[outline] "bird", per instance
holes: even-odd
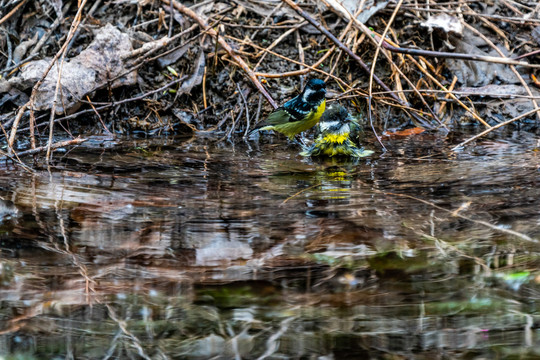
[[[326,107],[326,85],[324,81],[319,79],[310,79],[301,93],[272,112],[254,131],[267,130],[273,130],[281,133],[287,136],[290,140],[294,140],[296,135],[309,129],[317,124]]]
[[[350,138],[352,132],[359,131],[360,126],[347,110],[345,107],[339,104],[332,104],[323,114],[318,125],[319,129],[319,133],[311,147],[304,146],[303,152],[299,153],[303,156],[320,157],[328,157],[339,156],[355,158],[363,157],[371,155],[374,151],[361,149]]]

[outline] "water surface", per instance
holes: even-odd
[[[431,134],[385,140],[391,152],[352,162],[311,160],[300,157],[297,149],[281,141],[269,144],[213,142],[203,138],[133,139],[109,142],[98,139],[66,153],[57,153],[52,171],[39,170],[32,174],[3,162],[0,173],[0,355],[5,358],[158,359],[287,359],[410,359],[482,359],[509,358],[532,359],[540,357],[540,273],[539,269],[540,209],[539,191],[540,163],[536,141],[525,133],[516,133],[508,140],[490,139],[455,154],[448,150],[458,141]]]

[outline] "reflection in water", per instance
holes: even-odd
[[[74,150],[58,161],[56,172],[30,175],[13,168],[1,168],[0,209],[0,355],[27,358],[224,358],[310,358],[332,359],[363,358],[505,358],[517,355],[530,359],[540,356],[538,242],[540,235],[540,201],[536,191],[540,177],[538,156],[527,141],[517,144],[490,142],[453,157],[425,156],[445,152],[444,139],[389,140],[393,155],[351,163],[315,161],[297,156],[297,150],[283,145],[267,145],[256,151],[247,148],[204,145],[204,141],[168,141],[156,146],[147,140],[123,144],[123,150],[91,148]],[[511,235],[503,229],[515,231],[525,236]]]

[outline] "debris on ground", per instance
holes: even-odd
[[[155,1],[78,2],[66,0],[61,7],[55,2],[9,2],[0,18],[0,106],[0,121],[6,133],[5,139],[9,152],[42,146],[53,141],[39,136],[43,129],[57,123],[70,123],[70,137],[90,131],[94,134],[205,132],[235,141],[240,140],[275,107],[297,94],[309,78],[318,77],[327,81],[329,103],[338,100],[381,134],[388,129],[399,131],[419,127],[425,130],[450,132],[463,126],[476,126],[478,133],[507,121],[507,126],[519,125],[527,131],[538,131],[538,93],[534,71],[538,66],[538,22],[534,7],[524,4],[468,2],[419,4],[410,0],[399,2],[363,2],[362,8],[354,1],[276,1],[237,0],[231,3],[216,0],[186,4],[173,0]],[[62,127],[55,127],[54,139],[67,136]],[[378,45],[381,49],[372,73],[371,68]],[[34,134],[35,140],[25,141],[29,133]],[[46,115],[54,106],[55,116]]]

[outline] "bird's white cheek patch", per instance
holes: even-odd
[[[350,133],[350,128],[348,124],[346,124],[341,127],[339,132],[341,133],[339,134],[346,134]]]
[[[326,131],[332,128],[336,128],[339,127],[340,123],[339,121],[324,121],[326,122],[322,122],[318,123],[320,124],[321,131]]]
[[[317,91],[307,88],[309,89],[306,89],[302,97],[302,100],[305,102],[309,101],[307,100],[310,96],[316,92]]]

